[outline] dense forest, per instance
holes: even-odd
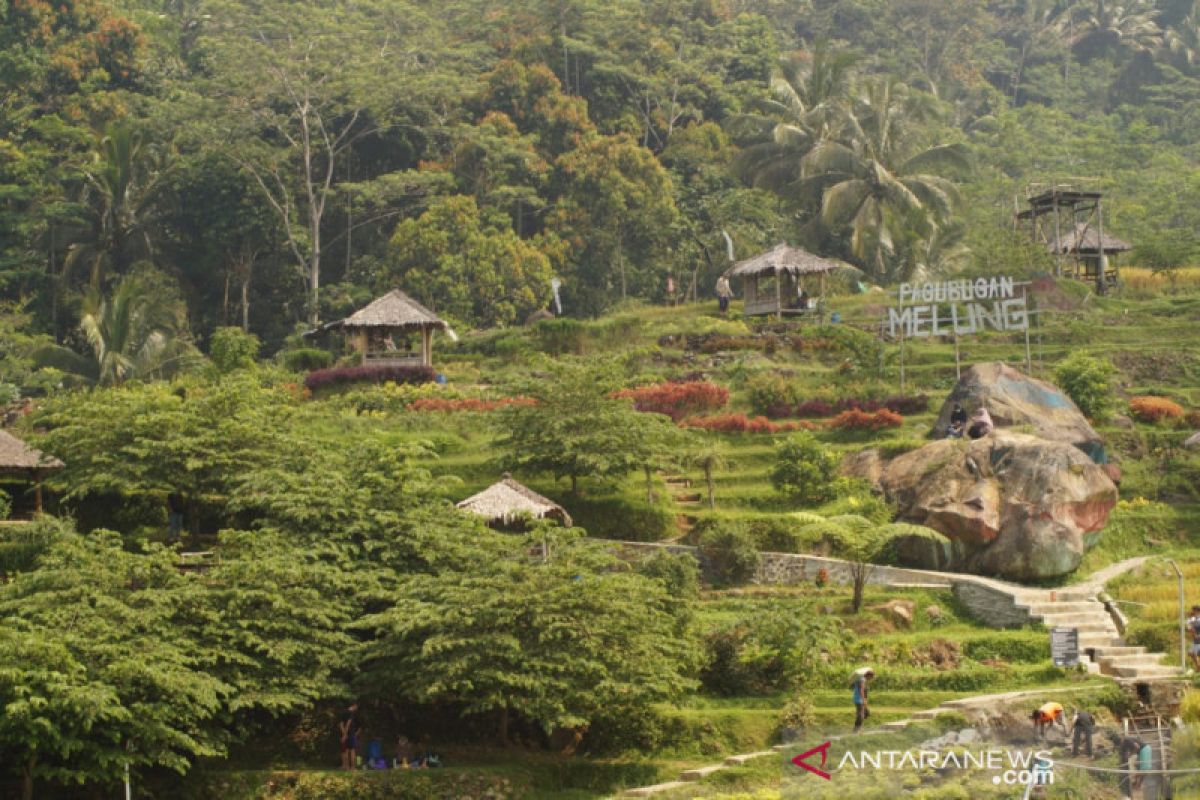
[[[95,378],[95,348],[132,356],[143,342],[117,320],[145,304],[178,342],[141,363],[169,364],[220,326],[241,325],[277,351],[298,328],[339,317],[384,289],[400,285],[445,317],[466,328],[515,324],[551,300],[550,278],[559,276],[567,315],[594,316],[629,298],[662,300],[671,277],[679,292],[705,296],[728,262],[785,239],[856,266],[873,282],[982,267],[1025,268],[1042,258],[1012,232],[1012,208],[1031,182],[1077,182],[1106,191],[1107,229],[1135,243],[1134,261],[1155,268],[1174,267],[1198,256],[1200,173],[1194,168],[1200,131],[1200,7],[1189,0],[901,0],[626,2],[547,0],[250,4],[220,0],[22,0],[5,4],[0,21],[0,290],[9,302],[5,321],[67,348],[42,353],[42,361]]]

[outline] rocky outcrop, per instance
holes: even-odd
[[[939,440],[900,456],[881,466],[864,456],[846,463],[846,469],[855,475],[855,468],[871,467],[863,477],[879,474],[877,485],[898,510],[898,519],[936,529],[953,541],[956,562],[950,568],[1019,580],[1036,580],[1072,572],[1105,523],[1117,500],[1117,489],[1104,470],[1072,444],[1001,429],[978,440]]]
[[[1080,449],[1098,464],[1107,461],[1102,440],[1072,400],[1052,384],[1029,377],[1002,362],[975,364],[964,372],[943,406],[932,433],[932,438],[944,438],[949,428],[951,412],[957,402],[969,413],[980,407],[986,407],[997,428],[1021,428],[1045,440],[1068,443]]]

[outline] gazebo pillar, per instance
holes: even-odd
[[[430,327],[424,325],[421,329],[422,348],[421,352],[422,366],[432,367],[432,331]]]

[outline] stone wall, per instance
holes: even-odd
[[[1000,582],[978,576],[910,569],[878,565],[871,568],[868,584],[899,587],[916,586],[951,589],[958,600],[982,623],[997,628],[1021,626],[1032,621],[1028,609],[1017,605],[1014,594]],[[847,584],[852,582],[850,563],[842,560],[802,554],[760,553],[760,566],[753,583],[776,585],[792,585],[813,581],[822,568],[826,569],[830,583]],[[677,554],[687,553],[699,559],[703,570],[704,565],[695,547],[660,543],[620,542],[616,544],[621,557],[632,560],[659,550],[665,550]]]

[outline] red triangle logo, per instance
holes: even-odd
[[[824,767],[827,762],[829,749],[832,743],[828,741],[822,744],[794,757],[791,762],[795,765],[826,780],[831,780],[831,775],[822,769],[811,765],[805,760],[819,753],[820,755],[820,766]]]

